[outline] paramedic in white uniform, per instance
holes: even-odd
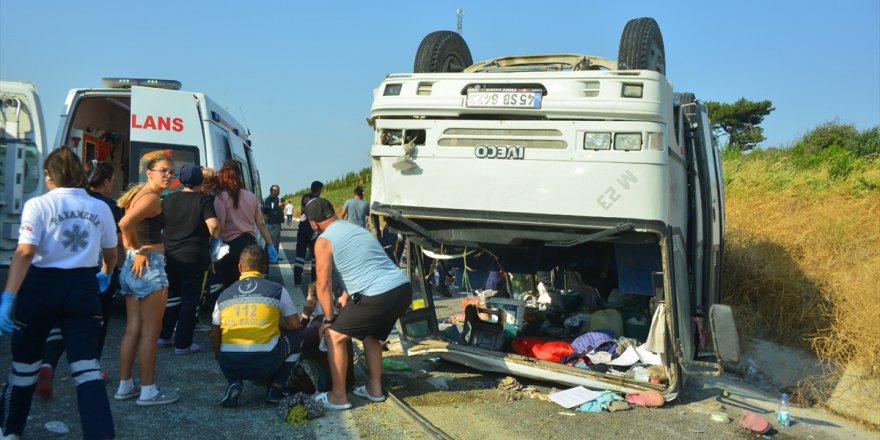
[[[68,148],[62,147],[50,153],[44,164],[44,179],[49,192],[26,202],[23,208],[18,242],[0,304],[0,333],[12,333],[12,368],[3,392],[0,416],[4,438],[19,438],[24,431],[41,362],[44,344],[51,328],[57,323],[60,327],[66,344],[71,375],[76,385],[77,398],[84,439],[106,439],[116,437],[108,398],[97,359],[102,310],[98,295],[99,283],[107,285],[117,260],[117,240],[115,220],[107,204],[85,192],[85,176],[80,159]],[[102,268],[98,269],[99,255],[103,255]]]

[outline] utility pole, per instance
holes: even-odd
[[[463,10],[459,7],[456,11],[457,21],[457,33],[461,35],[462,33],[462,29],[463,25],[462,22],[463,14]]]

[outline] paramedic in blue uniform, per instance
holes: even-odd
[[[399,317],[405,313],[412,300],[412,287],[406,276],[388,257],[379,242],[364,228],[339,219],[331,203],[324,198],[317,198],[306,204],[305,213],[313,229],[320,233],[315,245],[317,296],[325,316],[320,332],[327,342],[332,384],[331,391],[316,395],[315,400],[322,402],[325,408],[343,410],[351,407],[346,394],[346,381],[349,356],[347,347],[353,337],[363,342],[369,374],[367,385],[354,389],[354,394],[374,402],[385,401],[381,380],[382,360],[382,341],[386,339]],[[333,274],[337,273],[344,291],[338,301],[341,309],[334,314]]]
[[[97,359],[102,310],[98,294],[99,284],[106,289],[117,260],[116,223],[107,204],[89,195],[84,189],[86,176],[79,158],[65,146],[50,153],[44,164],[44,179],[49,192],[26,202],[23,208],[18,242],[0,304],[0,333],[12,333],[12,369],[3,392],[0,416],[4,438],[18,438],[24,431],[42,359],[44,344],[52,326],[59,323],[66,345],[71,374],[77,390],[77,398],[84,439],[104,439],[116,437],[108,398]],[[103,256],[100,272],[98,266],[99,254]]]
[[[319,197],[323,189],[323,183],[319,181],[313,181],[310,187],[310,192],[302,196],[301,201],[301,210],[302,214],[298,227],[296,242],[296,255],[294,265],[294,284],[297,288],[302,286],[302,276],[307,254],[307,250],[311,250],[312,258],[314,257],[314,243],[313,238],[315,232],[304,214],[306,205],[313,199]]]

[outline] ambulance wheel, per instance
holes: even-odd
[[[618,70],[652,70],[665,75],[666,71],[665,64],[665,54],[662,36],[657,22],[652,18],[645,17],[631,20],[626,24],[621,36],[618,58]]]
[[[460,72],[473,63],[472,57],[466,42],[458,33],[450,31],[436,31],[425,36],[419,45],[414,64],[414,73],[435,73]]]

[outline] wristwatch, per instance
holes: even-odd
[[[326,317],[323,321],[323,324],[332,324],[336,321],[337,317],[335,316],[331,319],[326,319]]]
[[[140,255],[145,253],[148,251],[143,247],[141,247],[133,251],[135,254]]]

